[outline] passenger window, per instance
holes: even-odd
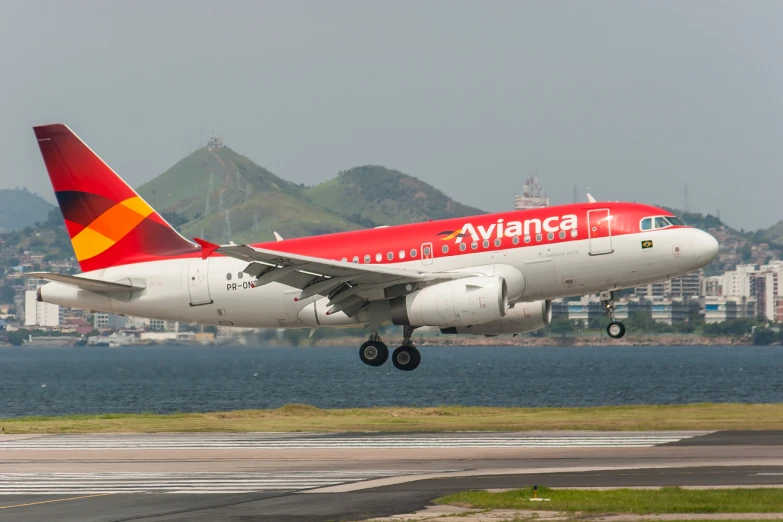
[[[652,229],[652,218],[644,218],[641,222],[641,230],[644,231]]]
[[[400,250],[398,254],[398,256],[400,259],[404,259],[405,257],[405,252],[404,250]]]
[[[655,220],[655,227],[656,229],[660,228],[664,228],[671,225],[666,220],[664,217],[656,217]]]
[[[484,240],[482,244],[482,245],[484,248],[488,248],[489,246],[489,240]]]
[[[561,239],[565,239],[566,237],[566,232],[564,231],[560,231],[559,234],[559,238]]]
[[[364,263],[370,263],[371,257],[369,254],[364,256]]]
[[[443,245],[442,248],[442,252],[445,253],[443,254],[448,253],[449,249],[450,248],[446,245]]]
[[[471,243],[471,248],[472,250],[476,250],[478,247],[478,243],[474,241],[474,242]]]
[[[390,261],[394,259],[394,255],[393,252],[388,252],[387,255],[387,259]]]
[[[530,243],[531,241],[531,236],[529,235],[525,235],[524,238],[524,242],[526,243]]]
[[[377,263],[382,261],[382,255],[381,253],[377,253],[375,257]]]
[[[354,256],[352,260],[353,263],[359,263],[359,258],[358,256]]]
[[[232,279],[232,275],[231,273],[227,273],[227,277],[226,275],[227,280],[231,280]]]
[[[500,247],[501,245],[501,239],[497,238],[496,240],[495,238],[494,244],[496,247]]]
[[[465,243],[460,243],[460,251],[465,251],[467,248],[467,244]]]
[[[554,233],[550,232],[549,232],[547,236],[548,240],[554,240]]]
[[[571,232],[571,236],[572,238],[576,238],[578,234],[576,229],[572,229]]]
[[[520,240],[519,241],[519,236],[514,236],[513,235],[512,242],[514,245],[518,245]]]
[[[344,257],[340,260],[343,262],[347,262],[347,259],[348,258]]]
[[[239,280],[243,278],[243,272],[238,272],[237,276]]]
[[[423,255],[427,256],[431,255],[431,252],[430,247],[425,247],[423,250]]]
[[[417,256],[417,250],[415,249],[411,249],[410,254],[411,257],[414,258]]]
[[[541,242],[542,240],[542,234],[538,233],[540,234],[536,234],[536,240],[537,242]]]

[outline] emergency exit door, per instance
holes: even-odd
[[[196,306],[210,304],[213,302],[210,296],[208,281],[208,268],[209,260],[194,259],[189,262],[188,279],[188,283],[190,299],[190,306]]]
[[[421,245],[421,258],[424,265],[429,265],[433,263],[434,253],[433,248],[431,243],[425,243]]]
[[[613,253],[611,233],[611,227],[612,217],[609,209],[588,210],[588,233],[590,248],[590,255],[596,255]]]

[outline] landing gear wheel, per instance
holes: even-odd
[[[417,368],[421,361],[421,356],[419,351],[413,346],[406,346],[404,345],[397,348],[392,355],[392,362],[397,369],[404,371],[411,371]]]
[[[361,345],[359,352],[360,359],[367,365],[376,367],[384,364],[387,360],[389,356],[388,348],[383,342],[379,341],[370,340]]]
[[[607,327],[607,332],[609,336],[613,338],[618,339],[623,337],[626,331],[626,329],[623,323],[616,321],[612,321]]]

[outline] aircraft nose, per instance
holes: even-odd
[[[694,229],[692,235],[692,243],[690,247],[698,259],[705,265],[709,263],[718,255],[719,249],[719,243],[715,237],[708,233],[703,231]]]

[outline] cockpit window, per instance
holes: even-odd
[[[679,226],[686,226],[680,219],[673,216],[656,216],[654,217],[649,217],[643,218],[640,222],[640,229],[643,231],[666,228],[674,225]]]
[[[667,218],[661,217],[660,216],[655,218],[655,229],[664,228],[671,225],[670,224],[666,219]]]

